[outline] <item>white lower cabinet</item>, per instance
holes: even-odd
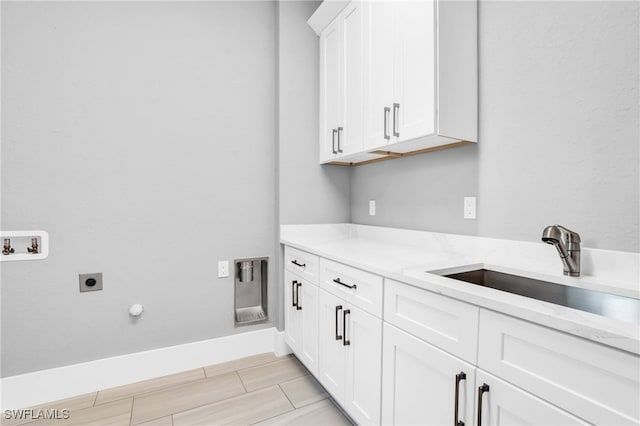
[[[382,404],[382,425],[445,425],[449,424],[460,425],[472,425],[474,409],[475,367],[385,322],[383,329],[383,381]]]
[[[569,425],[588,425],[588,423],[504,381],[479,369],[476,373],[476,397],[478,398],[476,410],[476,426],[537,425],[552,425],[556,426]]]
[[[358,424],[380,424],[380,415],[382,347],[382,321],[370,314],[321,289],[320,293],[319,338],[319,365],[317,377],[322,384]]]
[[[308,253],[289,249],[285,269],[285,340],[294,353],[357,424],[486,426],[491,425],[637,425],[640,418],[640,362],[638,356],[575,336],[388,279],[352,267],[327,260]],[[377,316],[383,312],[384,321]]]
[[[318,368],[318,287],[292,273],[285,271],[285,340],[299,359],[312,374],[317,374]]]

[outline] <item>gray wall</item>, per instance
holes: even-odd
[[[352,222],[467,234],[522,240],[538,241],[544,225],[560,223],[581,233],[585,246],[636,252],[640,250],[638,92],[639,2],[519,2],[481,0],[479,6],[480,108],[480,134],[477,148],[465,147],[355,168],[352,183]],[[475,225],[461,218],[464,195],[478,195],[478,218]],[[367,204],[369,199],[377,199],[378,215],[369,218]]]
[[[467,146],[354,167],[353,171],[351,208],[353,222],[364,224],[472,235],[477,234],[477,220],[463,220],[463,197],[468,196],[476,196],[478,189],[477,179],[478,173],[478,145]],[[376,216],[369,216],[369,200],[376,200]]]
[[[10,375],[116,355],[211,338],[252,329],[233,329],[233,279],[217,279],[217,260],[259,256],[275,257],[276,215],[275,148],[275,3],[265,2],[2,2],[2,229],[45,229],[51,236],[51,254],[47,260],[35,262],[4,262],[2,269],[2,376]],[[104,272],[104,292],[78,293],[78,272]],[[146,311],[137,323],[130,320],[127,310],[132,303],[143,303]],[[280,300],[273,291],[269,306],[273,314],[281,310]],[[272,263],[270,278],[274,284],[276,267]]]
[[[278,96],[279,108],[278,131],[279,151],[278,155],[279,177],[279,212],[281,224],[325,223],[350,222],[350,185],[351,169],[347,167],[319,166],[318,136],[319,132],[319,44],[317,36],[306,22],[321,2],[313,1],[281,1],[278,6]]]

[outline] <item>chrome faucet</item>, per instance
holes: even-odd
[[[543,242],[554,245],[557,249],[564,267],[563,274],[576,277],[580,276],[580,244],[581,240],[579,234],[559,225],[548,226],[543,230],[542,239]]]

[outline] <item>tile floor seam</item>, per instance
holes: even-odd
[[[171,389],[183,386],[191,385],[202,381],[209,380],[205,378],[204,379],[200,379],[188,382],[175,384],[170,386],[161,388],[146,392],[130,395],[123,398],[119,398],[119,399],[107,402],[109,403],[132,397],[144,397]],[[105,403],[98,405],[104,405]]]
[[[298,410],[294,407],[293,408],[293,409],[288,411],[284,413],[279,414],[263,419],[253,423],[250,423],[249,426],[250,426],[262,423],[267,421],[281,416],[284,414],[293,412]]]
[[[297,410],[288,398],[285,392],[279,386],[279,384],[275,384],[249,392],[245,392],[245,394],[240,394],[236,395],[217,401],[212,402],[202,405],[193,407],[183,410],[175,412],[170,414],[172,417],[172,422],[174,415],[183,413],[200,408],[210,405],[220,404],[229,400],[243,396],[259,392],[264,390],[270,387],[279,387],[282,392],[292,406],[292,410],[289,410],[288,412]],[[155,418],[146,420],[143,423],[161,418],[167,415]],[[141,424],[140,422],[135,425]],[[276,415],[272,417],[277,417]]]
[[[280,384],[285,384],[298,380],[302,378],[311,376],[313,377],[311,373],[307,374],[290,379],[287,380],[279,383]],[[324,387],[323,388],[324,390]]]
[[[172,423],[173,421],[173,415],[180,414],[189,411],[204,407],[206,406],[224,402],[237,397],[245,395],[251,392],[245,392],[244,394],[240,394],[231,396],[227,398],[212,402],[209,402],[204,404],[191,407],[190,408],[171,413],[171,414],[167,414],[149,419],[147,419],[142,422],[135,424],[138,425],[165,417],[171,415],[172,417]],[[130,426],[135,426],[134,424]],[[133,407],[132,412],[133,414]],[[228,374],[230,373],[225,373]]]
[[[94,402],[94,406],[99,406],[129,398],[135,396],[139,397],[148,395],[157,392],[162,391],[176,387],[186,385],[192,384],[198,382],[208,379],[205,372],[204,378],[199,378],[194,380],[183,382],[176,383],[167,385],[167,386],[152,390],[144,391],[139,393],[135,393],[130,395],[125,395],[112,400],[109,400],[96,405]],[[130,386],[141,382],[134,382],[129,384]],[[168,376],[160,376],[156,378],[163,378]],[[96,403],[97,401],[97,394],[96,396]],[[155,378],[147,380],[157,379]],[[128,386],[127,384],[122,386]],[[111,388],[106,390],[113,389]]]
[[[92,406],[93,407],[95,407],[98,397],[99,391],[97,391],[95,395],[94,400]]]
[[[287,399],[291,406],[291,409],[283,413],[277,414],[273,416],[268,417],[258,421],[257,422],[249,423],[248,426],[255,425],[266,421],[283,415],[283,414],[292,412],[297,410],[295,406],[293,405],[284,391],[280,388],[279,384],[276,384],[269,387],[273,387],[277,386]],[[262,389],[258,389],[251,392],[247,392],[247,394],[250,394],[255,392],[259,392],[268,388],[264,388]]]
[[[129,426],[133,425],[132,424],[133,416],[133,409],[135,402],[135,394],[132,398],[130,413],[130,417]]]
[[[243,381],[242,378],[239,373],[239,370],[236,370],[235,373],[243,387],[245,391],[245,393],[249,393],[246,387],[246,386]]]
[[[242,368],[235,370],[238,372],[258,367],[260,367],[274,363],[283,361],[292,357],[288,355],[286,355],[282,357],[277,357],[276,359],[264,363],[251,366]]]
[[[287,399],[295,411],[298,408],[293,403],[287,394],[284,390],[280,385],[281,384],[277,384],[277,385],[280,390],[284,395]]]

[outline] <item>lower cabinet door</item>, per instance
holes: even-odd
[[[285,270],[284,279],[284,299],[285,304],[284,308],[285,320],[285,341],[297,356],[300,352],[302,344],[301,340],[302,336],[302,325],[300,311],[297,306],[299,290],[298,284],[301,284],[300,278]]]
[[[503,425],[585,425],[589,424],[561,409],[491,375],[478,368],[476,375],[476,398],[478,398],[476,409],[476,426]]]
[[[298,303],[300,319],[302,323],[300,349],[297,355],[303,363],[312,374],[317,375],[318,371],[318,296],[319,288],[313,284],[303,281],[299,291],[299,299]]]
[[[383,332],[384,337],[383,352],[382,381],[382,425],[473,425],[475,377],[475,367],[385,322]]]
[[[343,322],[344,312],[346,308],[345,303],[340,299],[320,288],[319,293],[319,302],[318,344],[319,348],[318,363],[318,372],[317,377],[319,381],[338,403],[342,404],[345,393],[345,365],[343,333]]]
[[[381,377],[382,355],[382,321],[360,309],[351,305],[343,312],[343,319],[347,325],[344,332],[346,365],[346,383],[344,408],[358,425],[380,424]]]

